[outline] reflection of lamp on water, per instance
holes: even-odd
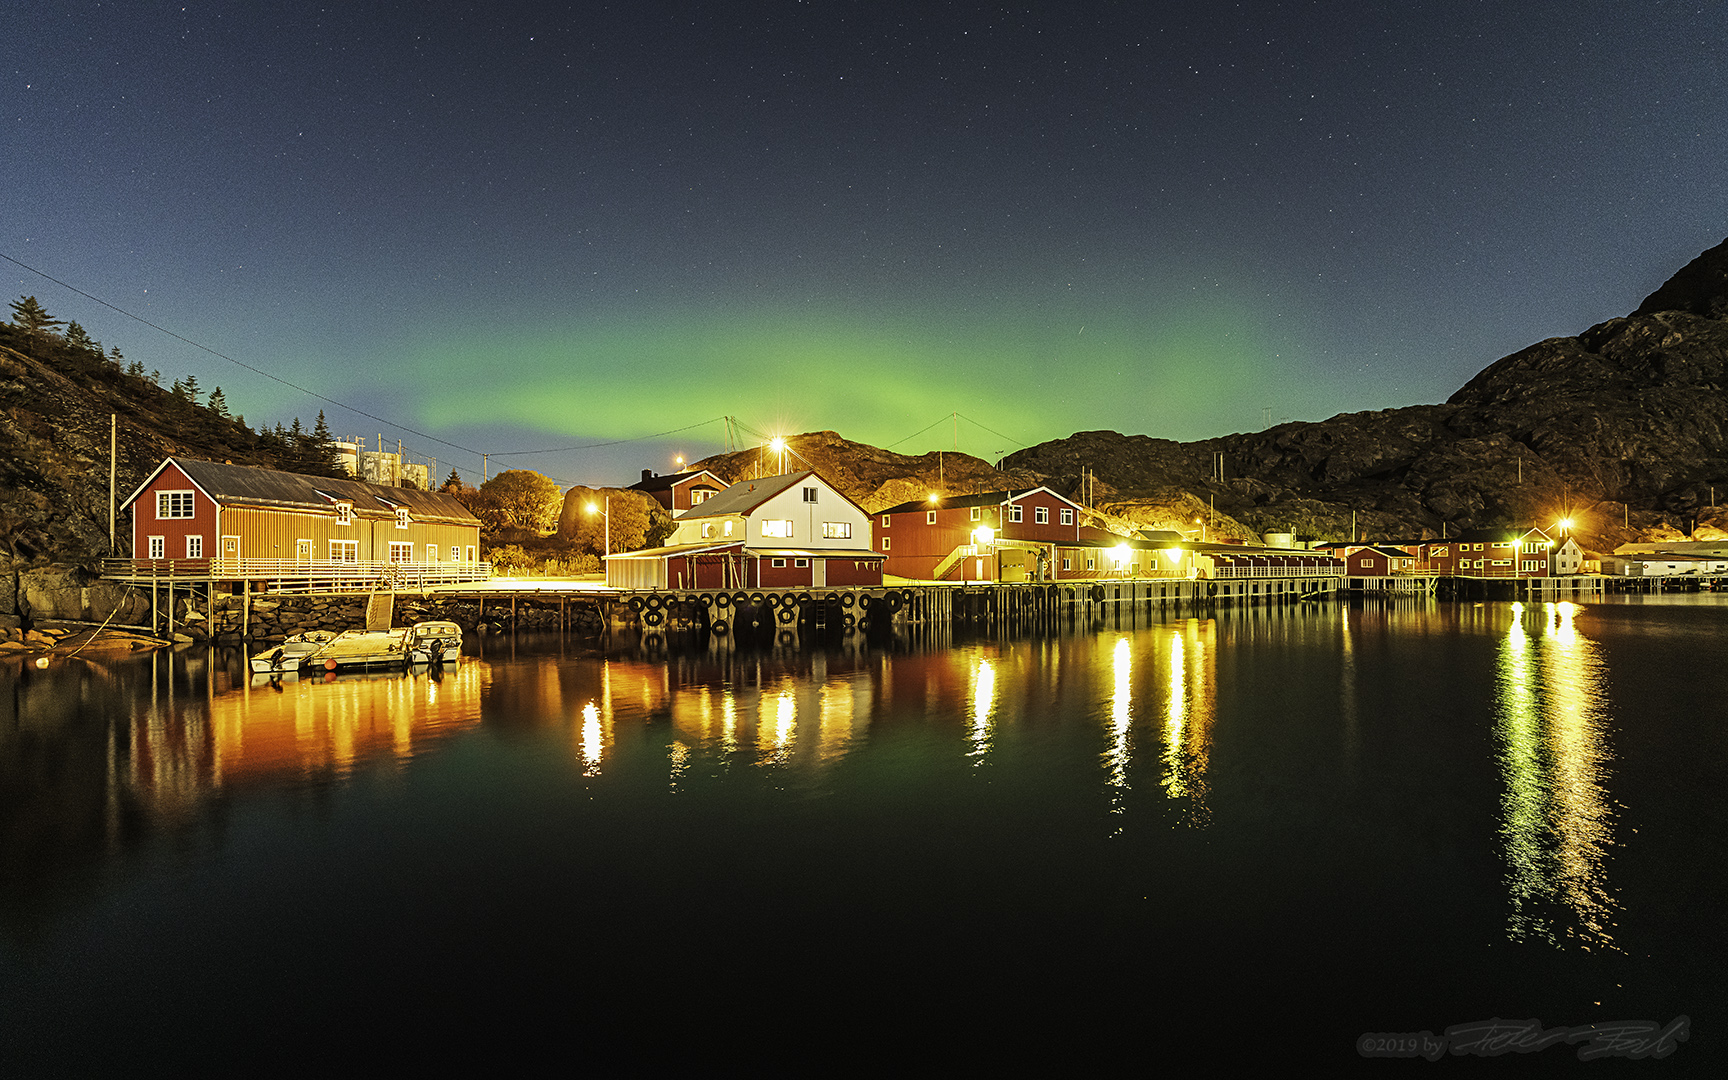
[[[586,505],[586,512],[591,515],[597,512],[602,514],[604,522],[604,551],[606,555],[610,555],[609,544],[609,494],[605,498],[605,509],[591,502]]]

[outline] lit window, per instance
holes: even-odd
[[[186,556],[189,560],[203,557],[202,544],[202,536],[198,535],[186,536]]]
[[[1064,556],[1061,561],[1061,567],[1063,571],[1067,571],[1071,570],[1071,558],[1067,556]]]
[[[850,539],[852,534],[850,522],[824,522],[822,526],[822,536],[826,539]]]
[[[149,536],[148,541],[149,559],[159,560],[165,558],[165,536]]]
[[[722,529],[722,535],[729,538],[732,534],[733,528],[733,523],[730,519],[723,522]]]
[[[1047,507],[1034,507],[1035,523],[1043,525],[1048,524],[1049,518],[1049,511]]]
[[[715,493],[711,489],[703,488],[695,488],[690,491],[690,499],[693,506],[702,502]]]
[[[402,564],[411,562],[412,554],[412,544],[408,542],[390,542],[388,555],[390,563]]]
[[[1009,521],[1017,523],[1023,521],[1023,508],[1018,505],[1012,505],[1009,510]]]
[[[700,528],[700,536],[705,539],[713,537],[715,526],[715,522],[702,522]]]
[[[763,537],[790,538],[793,534],[791,521],[780,519],[764,519],[761,525],[761,529]]]
[[[358,561],[357,556],[358,541],[350,540],[329,540],[331,561],[336,562],[354,563]]]
[[[194,500],[192,490],[184,491],[162,491],[157,493],[157,519],[191,518],[194,516]]]

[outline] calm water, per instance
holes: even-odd
[[[1359,1057],[1362,1033],[1433,1031],[1492,1017],[1538,1019],[1548,1028],[1689,1016],[1692,1036],[1664,1061],[1592,1066],[1678,1073],[1720,1066],[1728,943],[1723,927],[1728,607],[1709,597],[1601,604],[1299,606],[1023,635],[778,651],[591,649],[571,639],[488,640],[483,655],[446,674],[253,683],[231,650],[0,670],[0,1064],[43,1071],[284,1070],[447,1062],[480,1049],[498,1069],[535,1067],[549,1049],[562,1065],[805,1073],[956,1067],[971,1073],[1248,1064],[1382,1072],[1415,1067]],[[1580,1065],[1564,1044],[1501,1065],[1523,1074]]]

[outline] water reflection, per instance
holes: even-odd
[[[1603,710],[1604,672],[1596,644],[1577,629],[1578,604],[1511,605],[1511,618],[1498,652],[1498,723],[1499,760],[1504,787],[1500,830],[1511,910],[1507,929],[1513,940],[1536,938],[1557,944],[1561,931],[1586,943],[1611,947],[1614,903],[1607,887],[1606,856],[1612,841],[1612,816],[1605,787],[1609,751]]]
[[[1167,656],[1163,665],[1169,673],[1164,697],[1162,742],[1163,788],[1168,798],[1187,801],[1189,824],[1203,828],[1209,821],[1206,777],[1216,706],[1217,680],[1215,622],[1190,619],[1179,625],[1167,627],[1159,636]]]

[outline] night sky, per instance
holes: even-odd
[[[1097,427],[1187,440],[1357,410],[1442,400],[1498,356],[1627,312],[1677,268],[1728,234],[1728,6],[1717,2],[1075,3],[998,6],[928,3],[174,3],[12,2],[0,93],[0,252],[195,342],[396,425],[386,426],[184,344],[4,260],[5,282],[171,381],[192,373],[256,426],[325,412],[334,430],[384,439],[478,480],[482,453],[539,451],[683,433],[588,450],[494,456],[491,468],[535,468],[566,483],[614,484],[723,447],[725,413],[757,432],[822,430],[912,453],[953,446],[985,457]]]

